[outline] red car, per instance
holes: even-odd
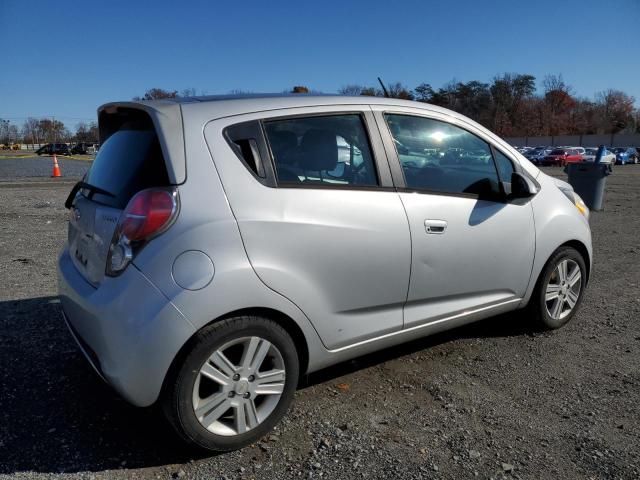
[[[584,159],[581,150],[573,148],[561,148],[552,150],[549,154],[542,159],[541,164],[544,166],[564,166],[569,163],[573,163],[582,162]]]

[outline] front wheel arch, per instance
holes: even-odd
[[[588,284],[590,279],[591,269],[591,259],[587,247],[581,242],[577,240],[571,240],[559,246],[558,248],[565,247],[571,247],[578,251],[578,252],[582,257],[584,261],[586,270],[586,275],[585,288]]]
[[[564,243],[554,250],[545,263],[536,280],[535,286],[525,308],[528,313],[529,320],[535,325],[535,328],[550,329],[556,329],[561,327],[568,323],[575,314],[581,304],[588,281],[589,275],[589,256],[585,246],[580,241],[570,241]],[[546,302],[551,301],[546,299],[544,293],[545,285],[548,280],[555,270],[557,261],[560,260],[564,261],[572,259],[581,267],[585,278],[575,303],[570,309],[566,316],[555,317],[549,311]],[[566,301],[560,298],[561,306]]]

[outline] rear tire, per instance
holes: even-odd
[[[565,246],[559,248],[550,258],[541,273],[529,303],[528,308],[532,318],[538,326],[544,329],[557,329],[568,323],[578,310],[582,300],[587,278],[585,260],[577,250],[571,247]]]
[[[255,442],[268,433],[282,419],[293,399],[299,378],[299,360],[292,338],[279,324],[267,318],[255,316],[243,316],[226,319],[212,324],[199,331],[191,343],[189,351],[175,368],[163,396],[163,408],[166,416],[180,437],[188,443],[209,451],[228,451],[238,449]]]

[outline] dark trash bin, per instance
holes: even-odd
[[[582,199],[590,210],[601,210],[603,205],[606,177],[612,173],[611,165],[601,163],[597,161],[593,163],[572,163],[567,165],[568,182]]]

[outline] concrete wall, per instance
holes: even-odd
[[[551,137],[513,137],[505,138],[506,141],[515,146],[573,146],[596,147],[602,144],[612,147],[640,146],[640,133],[634,134],[619,134],[613,135],[609,134],[599,135],[567,135]]]

